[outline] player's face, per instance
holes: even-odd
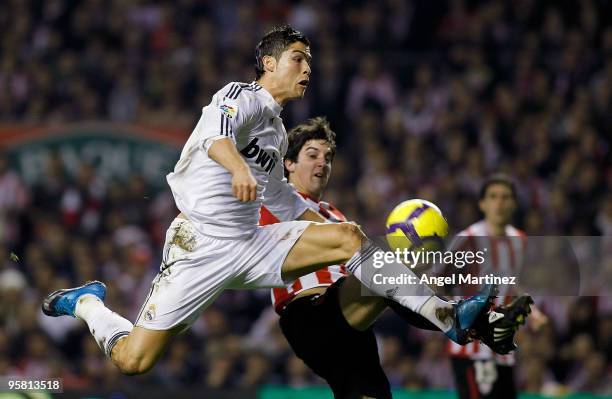
[[[481,211],[484,213],[486,220],[495,225],[507,225],[510,221],[516,205],[511,189],[506,184],[491,184],[487,189],[484,197],[479,203]]]
[[[331,173],[332,151],[327,141],[322,139],[314,139],[306,142],[302,147],[298,155],[297,162],[287,161],[286,166],[290,173],[289,180],[298,190],[314,198],[319,199],[328,182]]]
[[[277,87],[284,93],[285,100],[297,99],[303,97],[309,83],[311,71],[310,65],[311,57],[310,50],[308,46],[301,42],[294,42],[282,53],[280,59],[277,61],[273,76]]]

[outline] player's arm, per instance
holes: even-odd
[[[217,93],[209,105],[204,108],[200,122],[197,129],[202,145],[208,156],[229,171],[232,175],[232,188],[234,196],[239,200],[244,202],[255,200],[257,195],[257,184],[248,165],[236,147],[236,136],[249,129],[248,125],[259,116],[261,110],[256,101],[236,83],[230,83]]]
[[[250,168],[244,159],[239,153],[234,143],[230,138],[225,137],[213,141],[208,150],[208,156],[226,169],[232,174],[232,190],[235,197],[242,202],[253,201],[256,199],[257,191],[257,183],[250,170]]]

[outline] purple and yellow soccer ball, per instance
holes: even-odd
[[[394,208],[389,215],[386,222],[386,238],[388,243],[392,250],[427,251],[440,251],[444,249],[444,238],[448,235],[449,229],[448,223],[441,211],[436,205],[431,202],[419,199],[411,199],[401,203]]]

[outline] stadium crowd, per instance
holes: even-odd
[[[340,137],[327,199],[371,234],[382,234],[384,217],[395,204],[407,198],[426,198],[439,204],[456,232],[478,219],[477,190],[489,173],[502,170],[517,179],[519,206],[516,224],[530,235],[612,236],[612,107],[612,28],[609,24],[610,2],[593,0],[553,2],[519,1],[303,1],[115,1],[8,0],[0,3],[0,122],[5,123],[52,124],[87,120],[105,120],[192,129],[202,107],[225,82],[251,80],[254,42],[271,24],[286,21],[307,34],[312,42],[313,77],[305,99],[287,106],[283,115],[287,127],[314,115],[326,115]],[[62,323],[45,318],[40,311],[41,298],[52,290],[99,278],[107,283],[109,307],[133,320],[158,268],[164,231],[176,213],[169,190],[153,194],[140,175],[128,176],[125,181],[104,181],[92,166],[83,164],[76,179],[65,175],[60,157],[52,159],[40,184],[27,187],[9,162],[7,149],[0,156],[0,375],[63,376],[66,389],[156,382],[171,387],[200,383],[212,387],[249,387],[271,382],[299,386],[322,383],[289,350],[270,308],[269,292],[226,291],[190,330],[175,341],[161,363],[150,374],[127,380],[106,361],[82,322],[66,318]],[[537,394],[558,389],[612,394],[612,301],[608,286],[602,286],[599,296],[540,298],[540,305],[552,321],[543,331],[521,331],[517,373],[520,389]],[[394,387],[453,388],[443,335],[420,332],[386,313],[377,323],[383,364]],[[612,276],[611,247],[602,245],[596,261],[599,272]]]

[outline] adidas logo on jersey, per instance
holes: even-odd
[[[251,159],[255,158],[255,162],[265,169],[266,172],[270,172],[275,166],[278,161],[278,156],[274,153],[269,153],[267,152],[257,144],[259,138],[254,138],[249,144],[240,151],[245,157]]]

